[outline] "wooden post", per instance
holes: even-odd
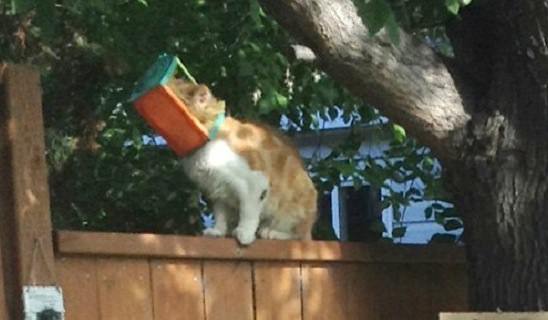
[[[23,319],[23,287],[28,285],[47,286],[56,284],[51,229],[50,204],[45,155],[44,131],[42,113],[40,78],[38,71],[26,66],[0,64],[0,239],[3,261],[4,291],[8,308],[9,319]]]
[[[3,270],[2,266],[2,262],[1,245],[0,246],[0,319],[8,319],[7,307],[6,302],[4,288],[4,280],[2,270]]]

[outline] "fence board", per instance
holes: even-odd
[[[303,293],[303,320],[331,320],[338,319],[342,320],[353,319],[379,319],[376,304],[371,277],[367,275],[367,269],[355,264],[323,264],[316,263],[312,264],[303,264],[302,269]]]
[[[430,265],[390,264],[392,265],[381,265],[375,266],[377,277],[379,300],[378,305],[381,319],[393,320],[408,319],[435,320],[439,311],[434,311],[432,303],[432,298],[431,285],[430,287],[432,270]]]
[[[354,264],[352,265],[345,265],[340,275],[345,278],[347,295],[349,295],[348,302],[345,306],[348,309],[352,319],[379,320],[378,299],[378,291],[384,289],[378,285],[377,280],[378,275],[372,272],[373,268],[369,265],[364,265]]]
[[[56,270],[58,274],[64,297],[65,315],[65,319],[92,320],[99,320],[99,308],[97,292],[96,260],[92,258],[61,258],[56,260]]]
[[[434,320],[438,311],[466,309],[466,281],[465,266],[460,259],[462,249],[449,248],[449,252],[458,253],[456,261],[447,261],[446,253],[438,254],[439,247],[429,252],[430,247],[392,247],[342,243],[279,241],[258,241],[258,248],[269,249],[268,253],[252,249],[256,244],[246,248],[239,248],[233,239],[210,239],[173,236],[138,235],[62,232],[57,235],[59,257],[92,257],[98,260],[97,273],[100,319],[172,319],[215,320],[219,319],[258,320],[282,319],[319,320],[323,319],[336,320],[394,320],[411,319]],[[358,249],[365,250],[356,257],[348,256]],[[419,255],[402,263],[413,251]],[[294,253],[279,253],[279,251],[295,249]],[[388,248],[388,253],[378,254],[380,249]],[[129,263],[131,271],[122,269]],[[229,251],[220,254],[221,248]],[[212,259],[218,253],[218,259]]]
[[[468,303],[468,285],[467,270],[462,266],[447,264],[440,264],[437,270],[431,274],[431,280],[433,300],[433,304],[438,309],[433,311],[456,312],[460,312],[469,310]]]
[[[181,320],[186,319],[201,320],[205,319],[204,310],[204,304],[203,287],[201,263],[199,261],[177,260],[155,260],[151,262],[152,285],[154,308],[154,320]]]
[[[433,297],[441,293],[437,291],[433,291],[433,275],[440,270],[439,265],[417,265],[403,264],[394,272],[397,272],[399,281],[402,281],[403,286],[399,291],[404,297],[403,302],[406,307],[403,314],[414,315],[417,319],[432,320],[437,320],[438,314],[441,310],[437,307],[433,306]]]
[[[124,320],[153,320],[152,299],[149,274],[150,273],[148,261],[144,260],[130,259],[99,259],[97,265],[97,271],[100,311],[101,319]]]
[[[205,289],[206,320],[223,320],[228,319],[249,320],[253,320],[253,308],[251,264],[247,262],[235,262],[205,261],[203,264],[203,270]]]
[[[256,308],[256,320],[267,320],[288,319],[297,320],[301,319],[301,288],[300,265],[297,263],[272,263],[260,262],[254,264],[254,276]]]

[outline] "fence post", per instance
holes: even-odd
[[[24,286],[51,286],[56,284],[51,228],[50,203],[45,155],[44,131],[42,113],[40,77],[36,70],[28,66],[0,64],[0,242],[3,261],[4,292],[8,309],[9,319],[23,319],[29,299],[26,293],[23,299]]]
[[[4,282],[2,262],[1,245],[0,246],[0,319],[8,319],[7,307],[6,302],[4,288]]]

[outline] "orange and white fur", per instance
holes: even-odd
[[[221,237],[230,232],[243,246],[252,243],[257,235],[264,239],[311,239],[311,230],[317,215],[317,192],[305,168],[297,151],[287,139],[273,129],[262,125],[249,122],[243,122],[227,116],[215,139],[208,142],[182,160],[185,172],[211,200],[216,225],[203,231],[206,236]],[[225,112],[224,103],[220,103],[205,85],[195,85],[178,79],[171,81],[168,85],[187,105],[192,114],[209,130],[213,125],[218,112]]]

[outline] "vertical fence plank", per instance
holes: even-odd
[[[92,258],[84,258],[71,257],[67,258],[60,258],[56,260],[56,270],[60,280],[60,284],[63,290],[65,311],[65,319],[92,320],[99,320],[99,308],[97,292],[96,259]]]
[[[407,309],[410,314],[414,315],[418,318],[428,320],[437,320],[438,316],[439,310],[435,311],[433,304],[434,295],[437,293],[432,290],[432,276],[436,269],[436,265],[428,264],[401,264],[406,270],[399,270],[399,279],[405,278],[407,284],[403,286],[404,304],[412,307]]]
[[[432,278],[435,267],[431,264],[413,264],[399,263],[397,264],[383,264],[378,266],[377,271],[377,277],[378,285],[377,289],[379,301],[378,303],[381,319],[396,320],[411,318],[412,319],[437,320],[437,309],[433,304],[434,295],[438,293],[432,291]]]
[[[203,261],[203,270],[205,289],[206,320],[223,320],[228,319],[249,320],[253,320],[252,273],[251,265],[249,262],[211,261]]]
[[[259,262],[254,264],[254,276],[256,309],[256,320],[267,320],[288,319],[297,320],[301,319],[301,290],[300,267],[298,263]]]
[[[204,312],[203,281],[202,282],[201,264],[199,261],[177,260],[153,260],[151,263],[152,285],[154,308],[154,320],[182,320],[186,319],[201,320],[205,319]]]
[[[152,298],[150,284],[150,272],[148,260],[142,259],[126,259],[107,258],[103,259],[99,259],[97,265],[98,290],[99,294],[100,316],[101,319],[126,320],[149,320],[153,319]]]
[[[368,319],[379,319],[378,311],[376,306],[377,302],[375,296],[373,279],[368,272],[368,269],[356,264],[343,264],[333,263],[329,264],[315,263],[311,263],[302,265],[303,297],[303,320],[319,320],[323,319],[327,320]]]
[[[432,288],[434,312],[462,312],[468,310],[468,294],[467,290],[468,286],[467,279],[467,270],[463,264],[438,264],[432,273],[430,281]]]
[[[55,283],[53,248],[51,235],[50,204],[45,157],[44,134],[41,99],[40,76],[37,70],[26,66],[10,65],[2,69],[0,83],[2,87],[0,91],[0,234],[1,239],[7,304],[10,309],[10,318],[15,319],[22,318],[22,286],[31,284],[36,285],[51,285]]]
[[[377,276],[373,271],[377,268],[371,265],[357,264],[352,264],[350,265],[344,265],[341,271],[343,277],[345,277],[346,285],[345,290],[347,298],[347,307],[351,315],[349,319],[358,319],[377,320],[381,319],[378,308],[378,303],[377,290],[382,290],[382,287],[378,287]]]
[[[0,246],[0,319],[8,319],[7,307],[6,304],[4,288],[4,279],[2,270],[3,270],[2,266],[2,262],[1,245]],[[0,67],[1,69],[1,64]]]

